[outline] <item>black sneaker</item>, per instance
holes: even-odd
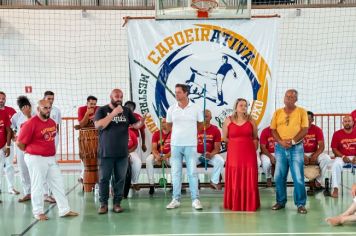
[[[154,188],[154,186],[150,186],[149,193],[151,195],[153,195],[155,191]]]

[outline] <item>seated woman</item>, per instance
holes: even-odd
[[[342,224],[350,222],[356,222],[356,183],[354,183],[351,191],[353,198],[353,202],[345,212],[337,216],[326,218],[326,222],[331,225],[334,226],[342,225]]]

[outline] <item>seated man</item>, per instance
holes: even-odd
[[[341,225],[345,223],[352,222],[356,222],[356,183],[354,184],[353,184],[351,192],[353,198],[353,202],[352,203],[346,211],[340,215],[333,217],[328,218],[327,217],[326,222],[333,226]]]
[[[267,127],[261,132],[260,141],[261,155],[260,153],[263,171],[266,175],[267,183],[267,187],[272,187],[272,177],[273,173],[272,169],[272,165],[275,166],[276,160],[274,155],[274,151],[275,141],[273,136],[272,135],[270,127]]]
[[[171,155],[171,149],[170,144],[171,136],[171,132],[168,130],[166,120],[164,117],[162,120],[162,137],[160,137],[160,131],[157,131],[153,133],[152,138],[152,152],[146,159],[146,165],[148,178],[150,186],[149,194],[151,195],[154,194],[154,164],[161,164],[164,159],[167,165],[169,164],[169,159]]]
[[[198,131],[198,143],[197,148],[198,156],[197,165],[206,161],[211,165],[213,165],[213,172],[211,178],[210,185],[213,189],[220,190],[222,189],[219,179],[224,167],[224,161],[223,156],[219,155],[221,144],[221,135],[220,131],[216,126],[211,124],[210,122],[212,118],[211,111],[209,110],[205,110],[205,121],[206,143],[206,151],[205,156],[206,160],[204,160],[204,130]]]
[[[142,165],[142,162],[139,156],[136,152],[137,146],[138,146],[137,137],[133,131],[131,130],[129,130],[128,148],[129,154],[129,159],[131,167],[131,180],[132,188],[137,191],[140,190],[138,183],[139,176]]]
[[[332,150],[335,156],[335,159],[332,166],[332,187],[333,191],[331,195],[332,197],[337,198],[338,196],[338,191],[341,184],[341,177],[343,166],[347,163],[356,164],[356,129],[352,129],[354,124],[351,115],[343,116],[342,124],[344,128],[335,132],[333,135],[331,144]]]
[[[317,126],[313,124],[314,120],[314,114],[310,111],[307,112],[308,116],[309,126],[307,135],[305,136],[303,141],[304,151],[304,165],[319,165],[321,172],[320,176],[316,178],[315,183],[315,187],[321,189],[324,184],[323,182],[325,174],[327,170],[328,165],[330,162],[330,156],[324,153],[323,153],[325,145],[324,144],[324,139],[322,129]],[[308,192],[311,194],[313,192]]]
[[[95,112],[100,107],[96,105],[97,103],[97,98],[91,95],[87,97],[87,102],[86,106],[82,106],[78,108],[78,119],[79,125],[76,125],[75,128],[78,129],[89,127],[93,127],[94,129],[94,120]],[[81,171],[80,178],[77,180],[82,183],[83,182],[84,170],[84,166],[82,160],[81,163]]]

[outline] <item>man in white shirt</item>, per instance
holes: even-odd
[[[182,168],[183,158],[185,160],[192,200],[192,207],[198,210],[203,208],[199,200],[198,181],[198,177],[196,165],[197,153],[197,131],[203,128],[203,110],[191,102],[188,97],[189,87],[183,84],[176,84],[175,89],[176,103],[168,108],[166,120],[168,129],[172,130],[171,139],[171,159],[170,159],[172,179],[173,189],[173,194],[172,201],[165,207],[168,209],[173,209],[179,207],[180,205],[182,178]]]
[[[55,136],[55,148],[56,152],[58,151],[58,147],[60,135],[60,127],[62,119],[60,110],[58,107],[54,106],[53,107],[54,99],[54,92],[50,91],[46,91],[44,94],[44,100],[48,101],[52,107],[50,113],[50,118],[55,121],[56,125],[57,133],[58,135]],[[45,197],[45,201],[47,201],[50,203],[54,203],[56,202],[54,198],[50,195],[52,195],[50,188],[48,191],[48,196]],[[45,189],[48,189],[47,183],[45,183]]]
[[[15,140],[19,136],[22,125],[27,121],[36,114],[32,110],[32,106],[29,100],[26,96],[19,96],[17,99],[17,103],[21,112],[16,113],[11,119],[11,127],[15,135]],[[23,189],[24,196],[17,201],[22,202],[27,201],[31,199],[31,182],[29,173],[28,168],[25,162],[24,157],[24,152],[15,145],[15,150],[17,158],[17,164],[19,168],[20,172],[20,178]]]
[[[52,109],[50,113],[50,118],[54,120],[57,126],[57,134],[59,134],[59,127],[61,123],[62,119],[60,109],[57,107],[53,106],[54,100],[54,92],[50,91],[46,91],[44,94],[44,100],[45,100],[49,101],[52,107]],[[56,135],[55,142],[56,152],[57,150],[57,149],[59,141],[59,135]]]

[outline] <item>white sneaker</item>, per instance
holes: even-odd
[[[179,207],[180,206],[180,202],[175,199],[173,199],[166,207],[166,209],[174,209]]]
[[[202,210],[203,208],[201,202],[200,203],[199,199],[195,199],[192,203],[192,207],[196,209],[197,210]]]
[[[131,188],[130,187],[127,198],[132,198],[133,196],[133,191],[135,191]]]

